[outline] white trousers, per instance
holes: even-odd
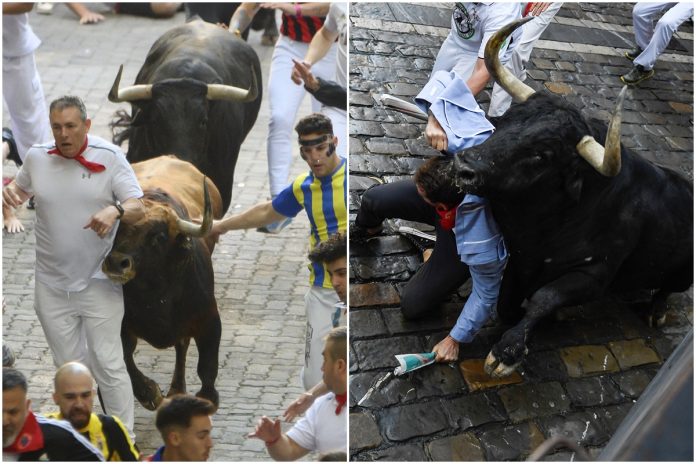
[[[522,81],[526,80],[526,65],[529,60],[536,41],[543,33],[562,5],[562,2],[555,2],[550,5],[547,10],[526,24],[522,28],[522,34],[519,41],[513,51],[510,59],[505,65],[516,77]],[[512,97],[501,87],[495,82],[491,95],[491,99],[488,112],[488,116],[493,117],[503,115],[511,105],[512,101]]]
[[[472,73],[478,58],[477,50],[470,52],[459,46],[454,36],[456,32],[451,30],[447,37],[440,47],[434,64],[430,76],[434,75],[438,71],[443,70],[448,72],[453,71],[457,73],[464,81],[468,80]]]
[[[634,61],[634,65],[641,65],[644,69],[648,70],[653,68],[657,59],[667,46],[673,34],[683,22],[693,15],[694,7],[692,2],[666,3],[643,3],[637,2],[633,10],[633,23],[636,43],[643,51]],[[655,16],[668,9],[668,11],[655,23]]]
[[[293,147],[297,146],[296,138],[293,134],[294,124],[297,118],[297,113],[303,99],[307,93],[302,85],[296,85],[290,78],[294,64],[291,59],[302,61],[306,54],[309,44],[298,42],[281,35],[276,43],[271,63],[268,87],[268,99],[270,107],[270,115],[269,130],[267,141],[267,154],[271,195],[275,196],[287,186],[292,162]],[[326,56],[312,66],[311,71],[317,77],[329,80],[335,80],[336,67],[335,63],[337,46],[334,42]],[[339,135],[338,154],[345,153],[347,144],[345,139]],[[312,100],[312,112],[321,112],[322,105],[311,96]],[[332,119],[335,134],[337,134],[337,124],[341,123]],[[342,123],[345,131],[345,112]]]
[[[48,111],[39,74],[35,63],[34,54],[32,53],[19,57],[3,57],[3,81],[2,85],[3,95],[10,117],[10,124],[17,146],[20,158],[24,160],[27,150],[34,144],[48,142],[51,138]]]
[[[56,368],[69,361],[79,361],[89,367],[99,387],[107,414],[119,417],[133,437],[134,415],[134,397],[130,379],[125,366],[120,335],[124,309],[122,286],[106,279],[92,279],[84,290],[77,292],[69,292],[55,289],[37,281],[35,287],[35,309],[52,353]]]
[[[322,373],[321,369],[323,360],[322,353],[324,345],[324,338],[334,326],[346,325],[344,310],[337,310],[336,305],[339,299],[334,289],[328,289],[312,285],[305,295],[305,306],[307,322],[306,330],[305,365],[302,370],[301,376],[303,387],[307,390],[314,386],[322,380]]]

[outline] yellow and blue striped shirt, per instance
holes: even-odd
[[[347,161],[342,158],[340,164],[331,175],[320,178],[315,177],[311,172],[299,176],[274,199],[272,205],[276,212],[288,217],[295,217],[303,208],[306,212],[311,226],[310,239],[310,249],[314,248],[318,242],[327,240],[333,234],[346,232],[347,223]],[[311,263],[310,268],[310,284],[326,288],[332,288],[329,275],[325,268],[319,263]]]

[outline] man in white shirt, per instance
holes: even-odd
[[[17,207],[34,195],[36,199],[36,245],[35,308],[57,367],[69,361],[78,361],[89,366],[98,384],[107,414],[120,417],[133,436],[134,400],[130,379],[126,370],[120,337],[121,322],[124,314],[122,286],[109,280],[101,270],[102,263],[112,246],[119,220],[128,223],[137,222],[145,213],[139,199],[143,194],[131,167],[120,149],[100,138],[88,134],[91,124],[82,101],[75,96],[64,96],[52,102],[48,113],[55,142],[32,146],[14,181],[3,189],[3,207]]]
[[[331,393],[318,398],[299,422],[286,433],[281,433],[281,419],[272,420],[264,415],[258,422],[255,431],[248,436],[264,440],[269,454],[274,460],[283,461],[297,460],[310,452],[325,453],[335,451],[346,451],[347,412],[345,407],[347,392],[347,327],[336,327],[327,335],[323,353],[324,361],[322,368],[324,382]]]

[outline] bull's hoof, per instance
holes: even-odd
[[[488,355],[485,361],[484,368],[485,372],[492,378],[502,378],[510,376],[516,369],[519,365],[519,362],[512,365],[508,366],[498,360],[495,356],[492,351]]]
[[[157,383],[146,377],[143,382],[143,389],[138,389],[134,388],[134,394],[136,398],[143,407],[149,410],[153,411],[157,409],[163,400],[162,392]]]
[[[214,404],[217,410],[219,403],[219,395],[216,389],[212,387],[202,387],[196,394],[196,396],[202,398],[206,399],[210,401]]]

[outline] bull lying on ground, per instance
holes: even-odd
[[[197,372],[203,385],[197,395],[208,399],[218,406],[218,394],[214,386],[218,368],[218,352],[221,335],[221,323],[214,294],[214,274],[211,259],[214,239],[206,236],[212,224],[212,218],[222,217],[222,201],[216,186],[192,165],[173,156],[164,156],[132,165],[144,193],[143,201],[146,211],[144,218],[133,225],[120,224],[111,252],[104,261],[103,270],[111,279],[124,284],[125,313],[121,333],[126,364],[132,383],[135,396],[146,409],[155,410],[163,399],[159,387],[136,367],[133,357],[138,338],[142,338],[158,349],[176,346],[176,363],[168,395],[185,392],[185,362],[190,339],[194,338],[199,354]],[[203,219],[201,224],[189,223],[189,219]]]
[[[459,187],[489,198],[496,221],[501,229],[511,256],[504,274],[498,305],[498,313],[503,320],[517,322],[490,351],[485,366],[488,373],[499,377],[511,374],[526,352],[525,342],[537,322],[557,309],[595,300],[608,293],[642,291],[651,291],[653,322],[663,322],[669,293],[686,291],[693,282],[693,187],[690,181],[674,171],[651,163],[620,145],[620,110],[625,89],[620,96],[616,115],[608,130],[603,124],[585,121],[579,110],[554,95],[537,93],[516,79],[499,64],[496,53],[500,44],[524,19],[503,28],[487,45],[486,64],[499,83],[520,102],[497,121],[496,131],[485,143],[456,154],[453,166]],[[606,150],[594,139],[603,140],[608,132]]]
[[[171,153],[193,164],[204,174],[211,178],[221,193],[224,213],[230,205],[234,171],[241,144],[255,123],[261,102],[261,70],[258,58],[251,46],[224,29],[200,20],[196,20],[172,29],[161,36],[152,46],[136,78],[134,86],[119,89],[122,66],[109,93],[109,100],[114,102],[129,101],[133,106],[129,129],[113,139],[117,144],[129,137],[128,160],[132,163]]]

